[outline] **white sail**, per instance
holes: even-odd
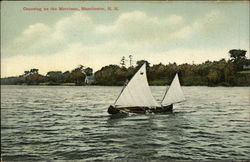
[[[182,89],[180,85],[179,78],[178,79],[178,74],[176,74],[174,79],[171,84],[166,94],[163,99],[162,104],[164,106],[179,102],[184,101],[185,99]]]
[[[140,68],[127,85],[123,90],[118,98],[115,103],[115,106],[122,107],[132,107],[136,106],[145,107],[153,107],[160,106],[155,100],[153,96],[152,95],[150,88],[148,84],[146,72],[146,65],[144,62],[144,65]]]

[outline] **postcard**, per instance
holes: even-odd
[[[209,160],[250,160],[249,143],[250,122],[249,101],[250,72],[249,37],[249,1],[61,1],[1,1],[1,161],[49,161],[60,160],[99,161],[138,161]]]

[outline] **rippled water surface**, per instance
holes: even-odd
[[[187,101],[174,105],[174,113],[170,114],[154,115],[130,115],[126,117],[113,117],[107,114],[107,107],[114,102],[122,87],[104,87],[100,86],[78,87],[49,86],[1,86],[1,153],[3,160],[9,161],[48,160],[70,160],[74,159],[91,160],[171,160],[180,159],[184,160],[203,159],[213,160],[214,159],[250,159],[250,124],[249,87],[238,87],[232,88],[216,87],[212,88],[208,87],[185,87],[183,88]],[[164,93],[166,87],[151,87],[154,96],[160,100]]]

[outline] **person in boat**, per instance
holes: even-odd
[[[108,113],[111,114],[116,114],[120,112],[119,110],[114,107],[116,106],[110,105],[108,109]]]

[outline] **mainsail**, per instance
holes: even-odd
[[[179,78],[178,79],[178,74],[176,74],[174,79],[171,84],[166,94],[163,99],[162,104],[163,105],[168,105],[179,102],[184,101],[185,99],[182,89],[180,85]]]
[[[150,88],[148,84],[146,72],[146,64],[145,62],[141,68],[140,68],[127,85],[123,90],[118,98],[115,103],[115,106],[122,107],[137,107],[135,106],[142,107],[156,107],[160,106],[155,100],[153,96],[152,95]]]

